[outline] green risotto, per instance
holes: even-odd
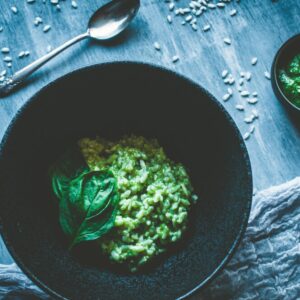
[[[280,70],[279,74],[279,78],[284,93],[291,102],[295,105],[300,108],[300,54],[298,54],[289,62],[285,69]]]
[[[98,138],[94,139],[84,138],[78,142],[80,152],[86,165],[72,172],[72,176],[67,181],[67,185],[60,190],[68,189],[74,191],[65,196],[58,192],[57,181],[65,184],[66,180],[60,180],[61,168],[62,160],[55,165],[51,172],[54,191],[62,203],[67,198],[73,198],[66,204],[60,205],[60,221],[62,229],[71,238],[71,247],[81,242],[94,240],[102,252],[108,256],[112,262],[124,264],[132,271],[136,270],[155,256],[165,251],[168,245],[179,240],[186,229],[189,209],[192,203],[197,200],[197,196],[193,194],[190,179],[184,167],[180,164],[175,163],[168,158],[156,140],[148,140],[142,137],[130,136],[115,142],[111,142]],[[70,209],[70,202],[75,203],[75,209]],[[65,220],[65,216],[75,219],[74,221]],[[78,177],[82,178],[78,184]],[[67,213],[63,211],[71,210]]]

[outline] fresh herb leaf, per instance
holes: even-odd
[[[110,230],[114,225],[119,199],[119,195],[117,191],[117,180],[109,170],[90,171],[85,162],[74,150],[68,151],[50,170],[52,181],[53,190],[55,194],[59,199],[60,224],[64,233],[70,237],[71,241],[70,249],[75,245],[81,242],[95,240],[100,238]]]
[[[71,247],[80,242],[85,241],[95,240],[99,238],[109,231],[114,225],[119,199],[119,195],[117,192],[117,182],[111,172],[107,171],[94,171],[81,176],[71,183],[70,194],[70,202],[74,201],[79,205],[78,209],[81,210],[82,216],[82,221],[77,228],[75,235],[74,234]],[[80,195],[78,195],[78,190],[81,190]]]
[[[288,72],[293,76],[299,76],[300,74],[300,55],[296,55],[292,60],[289,65],[288,68]]]

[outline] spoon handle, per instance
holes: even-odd
[[[51,59],[72,45],[83,39],[87,38],[89,36],[88,32],[86,32],[73,38],[40,58],[18,71],[10,77],[5,80],[0,86],[0,97],[2,97],[8,95],[17,85],[25,80],[31,74],[42,66]]]

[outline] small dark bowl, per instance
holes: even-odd
[[[300,112],[300,108],[298,107],[289,100],[288,96],[286,96],[281,87],[281,84],[279,80],[279,71],[285,68],[290,61],[292,60],[295,55],[300,54],[300,33],[285,42],[278,51],[273,61],[271,73],[271,80],[273,89],[276,95],[286,106],[290,111],[299,114]]]
[[[112,63],[85,68],[60,78],[43,89],[27,102],[13,120],[5,136],[0,149],[0,203],[1,231],[11,254],[22,269],[30,278],[51,295],[60,299],[144,299],[173,299],[190,294],[210,281],[231,257],[239,242],[246,227],[252,199],[252,178],[249,160],[244,142],[232,119],[215,98],[202,88],[187,79],[161,68],[138,63]],[[74,142],[80,137],[96,134],[111,139],[130,133],[157,138],[171,158],[184,164],[189,170],[196,193],[200,196],[199,202],[193,207],[189,227],[184,238],[164,255],[136,274],[127,273],[108,263],[99,253],[89,253],[84,250],[75,255],[67,250],[67,245],[58,223],[57,201],[52,198],[49,187],[48,168],[67,145]]]

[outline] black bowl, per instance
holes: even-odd
[[[85,68],[62,77],[41,90],[21,109],[12,122],[2,142],[0,156],[0,209],[2,234],[11,254],[26,274],[43,289],[56,298],[81,299],[173,299],[190,294],[198,288],[203,287],[227,262],[236,248],[246,227],[252,199],[252,176],[248,155],[242,138],[234,122],[220,104],[206,91],[185,78],[160,68],[138,63],[112,63]],[[137,274],[126,273],[107,263],[100,253],[80,254],[74,255],[69,252],[58,222],[57,202],[51,197],[47,172],[50,165],[67,145],[84,136],[96,134],[111,139],[130,133],[157,138],[171,158],[184,164],[189,170],[194,188],[201,198],[193,208],[189,226],[184,239],[171,250]]]
[[[286,96],[282,89],[281,84],[279,80],[279,71],[285,68],[289,62],[293,59],[295,55],[300,54],[300,33],[285,42],[278,51],[273,61],[271,75],[271,80],[273,89],[276,95],[286,106],[292,112],[300,113],[300,107],[298,107],[289,100],[288,96]]]

